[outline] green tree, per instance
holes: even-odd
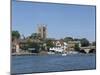
[[[79,41],[81,42],[81,46],[84,47],[89,46],[89,41],[85,38],[83,38]]]
[[[12,31],[12,40],[17,39],[21,38],[20,37],[20,33],[17,31]]]
[[[75,51],[80,51],[79,44],[78,43],[74,45],[76,46],[74,47]]]
[[[35,33],[32,33],[30,37],[32,39],[38,39],[39,38],[39,34]]]
[[[47,48],[54,47],[56,45],[53,44],[53,40],[51,39],[46,39],[45,41]]]
[[[72,41],[73,41],[73,38],[71,37],[65,37],[64,40],[65,42]]]
[[[35,48],[35,52],[38,53],[39,51],[40,46],[39,43],[35,42],[27,41],[27,45],[28,43],[27,48]]]
[[[80,39],[76,38],[72,39],[75,41],[80,41]]]

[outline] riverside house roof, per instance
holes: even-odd
[[[54,40],[53,43],[57,46],[63,46],[68,44],[62,40]]]

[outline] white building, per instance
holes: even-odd
[[[61,40],[60,40],[53,41],[53,45],[54,43],[55,45],[56,46],[49,49],[51,51],[58,52],[62,53],[66,51],[67,47],[67,43]]]

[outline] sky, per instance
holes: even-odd
[[[26,37],[32,34],[33,33],[37,32],[37,24],[46,24],[47,26],[47,31],[48,35],[47,33],[48,38],[53,38],[60,39],[65,37],[82,38],[86,38],[90,41],[95,41],[95,25],[96,27],[95,19],[96,15],[94,14],[96,13],[95,10],[96,10],[95,6],[83,5],[79,5],[63,4],[46,3],[27,2],[13,1],[12,2],[12,30],[17,30],[22,34],[20,35],[25,35]]]

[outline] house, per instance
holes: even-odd
[[[32,45],[30,47],[29,44],[30,42],[34,43],[32,42],[37,43],[35,42],[40,43],[41,43],[40,40],[36,39],[38,40],[32,39],[27,38],[25,39],[17,39],[12,41],[12,53],[21,53],[30,52],[28,53],[32,52],[33,53],[38,51],[35,47],[31,47]],[[37,46],[35,45],[33,43],[33,46]]]
[[[12,53],[20,53],[22,51],[22,47],[25,46],[27,46],[27,40],[25,39],[14,39],[12,42]]]
[[[54,40],[53,43],[55,46],[55,47],[50,48],[49,51],[60,52],[61,53],[66,52],[67,47],[67,43],[62,40]]]
[[[19,53],[20,52],[19,45],[19,40],[18,39],[14,39],[12,42],[12,53]]]
[[[80,41],[68,41],[68,49],[69,51],[73,51],[75,47],[76,44],[78,44],[80,48],[81,46],[81,45]]]

